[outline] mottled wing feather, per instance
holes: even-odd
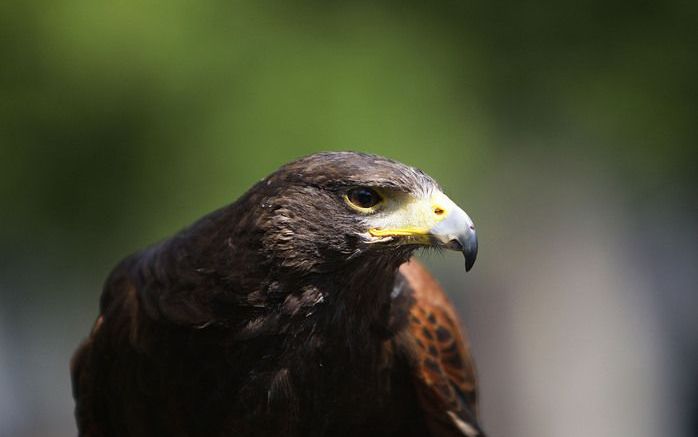
[[[434,435],[453,435],[482,436],[477,417],[477,389],[475,371],[466,340],[459,326],[458,318],[452,305],[439,285],[424,267],[413,260],[402,265],[399,272],[406,278],[415,302],[410,309],[409,330],[415,342],[416,360],[414,372],[415,384],[428,427]]]

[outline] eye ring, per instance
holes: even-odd
[[[369,187],[357,187],[349,190],[344,196],[344,200],[349,206],[358,211],[364,213],[371,213],[378,209],[384,200],[380,193],[374,189]]]

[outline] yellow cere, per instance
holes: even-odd
[[[425,228],[407,227],[406,228],[384,229],[370,229],[369,232],[372,236],[378,237],[393,236],[401,236],[420,235],[424,235],[428,234],[429,229]]]
[[[370,227],[369,234],[374,237],[405,236],[422,237],[428,235],[431,228],[448,216],[449,206],[452,202],[442,192],[435,192],[428,198],[416,198],[410,195],[405,195],[386,197],[382,210],[371,217],[368,221]]]

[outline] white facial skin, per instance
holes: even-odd
[[[396,237],[409,237],[413,242],[426,244],[433,239],[447,245],[453,240],[462,239],[464,235],[474,230],[474,226],[470,217],[447,196],[440,191],[435,190],[418,197],[411,194],[396,192],[381,192],[382,202],[371,208],[354,208],[366,215],[365,221],[369,227],[367,238],[372,242],[383,241]]]

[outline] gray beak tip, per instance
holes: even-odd
[[[464,255],[466,272],[470,271],[474,264],[477,257],[478,247],[477,238],[475,232],[471,230],[461,237],[452,240],[444,246],[448,248],[461,251]]]
[[[464,253],[465,261],[465,268],[466,272],[469,272],[472,268],[474,264],[475,260],[475,257],[472,257],[467,254]]]
[[[463,249],[462,249],[465,260],[465,268],[466,272],[469,272],[473,266],[477,257],[478,248],[478,244],[476,235],[474,231],[468,233],[467,238],[460,242]]]

